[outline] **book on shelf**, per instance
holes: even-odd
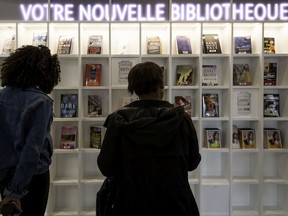
[[[138,100],[138,98],[131,96],[124,96],[126,97],[122,97],[121,102],[121,107],[123,107],[129,104],[134,101]]]
[[[218,93],[206,93],[202,95],[202,117],[219,117],[219,100]]]
[[[267,86],[276,86],[277,84],[277,64],[276,62],[274,63],[269,62],[271,63],[269,63],[265,62],[264,65],[264,85]]]
[[[220,129],[216,128],[205,128],[204,145],[204,147],[211,149],[220,149],[222,147],[222,143],[221,136],[222,134]]]
[[[12,35],[5,39],[3,44],[2,53],[3,54],[9,54],[13,53],[16,49],[16,38],[15,34],[12,34]]]
[[[128,75],[130,71],[133,66],[133,62],[128,60],[121,60],[123,61],[119,61],[118,66],[118,73],[119,71],[118,78],[118,83],[121,84],[128,84]]]
[[[185,112],[191,117],[192,117],[192,113],[191,100],[191,96],[175,96],[175,106],[183,106]]]
[[[270,93],[272,94],[264,94],[263,101],[264,99],[264,117],[280,117],[280,95],[276,93],[274,94]]]
[[[233,63],[233,85],[237,86],[241,86],[252,85],[251,75],[250,66],[248,63],[238,63],[240,64],[235,63],[234,65]]]
[[[188,36],[184,36],[180,35],[182,36],[176,36],[176,48],[177,54],[192,54],[192,49],[190,39]]]
[[[232,138],[232,148],[235,149],[239,149],[241,148],[240,145],[239,133],[238,128],[236,125],[233,125]]]
[[[264,41],[263,39],[264,43],[263,47],[264,51],[264,54],[275,54],[276,50],[275,52],[275,38],[273,37],[264,37]]]
[[[240,144],[241,148],[246,149],[256,148],[256,138],[254,129],[250,128],[238,128],[240,140]]]
[[[35,46],[44,45],[42,46],[47,46],[47,32],[37,32],[33,33],[32,45]]]
[[[88,41],[87,54],[101,54],[102,52],[102,43],[103,39],[102,35],[90,35]]]
[[[98,117],[102,116],[102,96],[98,95],[88,95],[88,117]]]
[[[247,115],[251,114],[251,93],[249,92],[238,92],[237,97],[237,113],[240,115]]]
[[[63,149],[74,149],[76,148],[77,136],[77,131],[78,127],[76,126],[62,126],[61,135],[60,148]]]
[[[217,69],[217,65],[202,65],[202,86],[218,86],[218,78]]]
[[[64,36],[60,35],[58,41],[57,54],[71,54],[73,46],[73,36]]]
[[[159,36],[149,36],[151,37],[147,37],[147,54],[161,54],[162,52],[162,45],[161,40]]]
[[[102,64],[86,64],[85,67],[85,79],[84,77],[85,82],[84,85],[87,86],[99,86],[101,85],[102,71]]]
[[[204,34],[202,35],[202,39],[203,53],[206,54],[221,54],[222,52],[220,42],[220,38],[219,40],[218,34]]]
[[[101,138],[102,128],[100,126],[96,125],[91,125],[90,128],[90,146],[91,148],[95,148],[100,149],[101,147]]]
[[[193,82],[193,65],[177,65],[176,68],[176,85],[179,86],[192,86]]]
[[[78,113],[78,94],[61,94],[60,114],[61,119],[62,118],[66,118],[77,117]]]
[[[277,149],[282,148],[282,146],[281,133],[279,129],[273,128],[264,128],[264,148],[269,149]]]
[[[251,39],[251,35],[247,35],[249,36],[235,36],[234,39],[234,45],[235,54],[251,54],[252,52],[252,46]]]

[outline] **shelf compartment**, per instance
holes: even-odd
[[[231,189],[231,199],[232,211],[232,215],[259,215],[260,210],[259,206],[260,202],[260,195],[259,186],[258,184],[242,183],[233,183]]]
[[[238,151],[233,151],[232,158],[232,165],[231,169],[232,175],[232,181],[236,183],[245,183],[245,182],[253,184],[254,183],[259,183],[259,179],[261,178],[261,172],[260,168],[261,166],[259,153],[257,152],[249,152],[251,151],[246,152],[246,149],[241,149]]]

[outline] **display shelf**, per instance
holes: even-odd
[[[139,62],[152,61],[164,67],[164,99],[174,103],[175,95],[191,96],[192,117],[198,136],[202,161],[196,170],[188,174],[189,182],[199,207],[202,216],[287,216],[288,172],[286,163],[288,156],[288,135],[287,131],[288,123],[288,51],[287,40],[288,26],[287,22],[234,22],[230,21],[212,22],[175,22],[171,21],[159,22],[117,22],[113,21],[97,22],[22,22],[0,21],[0,53],[3,47],[4,38],[16,33],[16,47],[32,43],[33,32],[48,32],[48,46],[54,54],[57,50],[59,35],[73,35],[74,41],[72,53],[68,55],[58,55],[61,65],[61,81],[50,95],[54,102],[53,108],[55,116],[51,132],[54,142],[54,152],[51,170],[51,189],[46,216],[74,216],[95,215],[95,196],[105,179],[96,165],[99,149],[90,148],[90,125],[102,126],[102,141],[105,133],[103,125],[108,115],[122,106],[122,99],[129,96],[126,76],[130,68]],[[240,128],[251,128],[255,130],[256,149],[232,149],[233,124]],[[78,116],[73,118],[60,118],[61,94],[73,94],[78,94]],[[220,113],[219,117],[202,117],[202,95],[206,93],[218,93],[219,97]],[[280,93],[280,117],[263,117],[263,97],[265,93]],[[102,81],[100,86],[83,86],[85,64],[98,63],[102,64]],[[249,63],[252,85],[233,86],[233,65],[237,63]],[[62,126],[78,126],[77,143],[76,149],[60,149],[60,143]],[[192,86],[176,86],[176,65],[192,64],[195,68]],[[202,34],[217,33],[220,39],[222,54],[202,54]],[[265,149],[263,145],[264,139],[264,128],[276,128],[280,130],[283,145],[283,149]],[[203,128],[220,128],[222,135],[222,149],[209,149],[204,147],[205,136]],[[251,35],[252,43],[252,54],[234,54],[234,37]],[[218,86],[202,86],[203,65],[217,65]],[[88,117],[88,95],[102,95],[102,117]],[[264,62],[277,63],[277,86],[264,86]],[[189,35],[193,54],[176,54],[176,35]],[[88,37],[92,35],[103,35],[102,54],[87,54]],[[160,36],[162,44],[162,54],[147,54],[147,36]],[[251,94],[250,112],[238,113],[237,96],[245,91]],[[275,37],[276,54],[263,54],[263,36]],[[122,61],[131,62],[120,72],[119,64]],[[1,64],[8,54],[0,54]]]

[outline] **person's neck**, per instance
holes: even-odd
[[[139,99],[142,100],[162,100],[161,96],[156,92],[152,92],[154,93],[146,94],[139,96]]]

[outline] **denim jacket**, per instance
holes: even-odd
[[[53,119],[53,100],[46,94],[36,88],[23,89],[19,88],[14,88],[8,86],[0,90],[0,181],[10,178],[4,191],[4,195],[8,195],[17,198],[21,198],[28,193],[27,188],[33,176],[46,172],[49,168],[53,151],[53,145],[50,130]]]

